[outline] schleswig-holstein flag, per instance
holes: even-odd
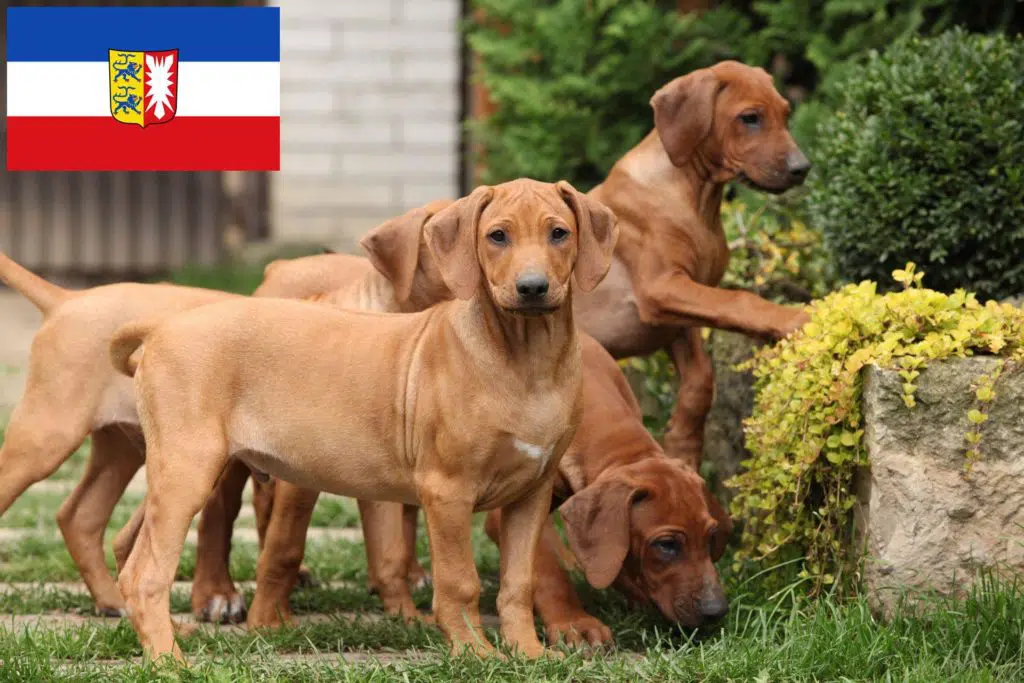
[[[7,9],[7,166],[8,170],[124,170],[179,171],[202,170],[278,170],[280,166],[280,9],[257,7],[17,7]]]

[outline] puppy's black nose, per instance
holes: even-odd
[[[786,157],[786,166],[789,173],[794,179],[802,181],[808,174],[812,166],[810,161],[800,150],[796,149],[789,152]]]
[[[728,613],[729,609],[727,601],[722,597],[709,597],[700,600],[698,607],[701,616],[709,622],[715,622],[720,620]]]
[[[516,281],[516,289],[521,300],[539,300],[547,294],[549,287],[549,283],[546,277],[542,274],[530,273],[522,276]]]

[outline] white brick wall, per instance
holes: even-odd
[[[281,105],[282,109],[282,171],[272,177],[275,240],[319,240],[344,250],[357,251],[358,238],[381,221],[433,199],[457,196],[460,80],[459,0],[277,0],[271,3],[282,7]]]

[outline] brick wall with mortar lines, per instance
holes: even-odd
[[[273,236],[276,240],[322,240],[341,250],[356,252],[358,239],[379,222],[431,200],[459,195],[460,36],[458,30],[461,0],[277,0],[272,3],[282,7],[281,80],[282,170],[272,178]]]

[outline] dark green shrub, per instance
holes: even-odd
[[[872,53],[864,65],[850,69],[834,89],[838,112],[821,123],[813,153],[815,167],[807,203],[810,223],[824,230],[843,277],[888,282],[888,273],[911,260],[928,270],[930,286],[947,293],[964,286],[984,297],[1003,297],[1024,292],[1024,121],[1024,40],[968,34],[958,29],[931,40],[913,39],[897,44],[881,55]]]

